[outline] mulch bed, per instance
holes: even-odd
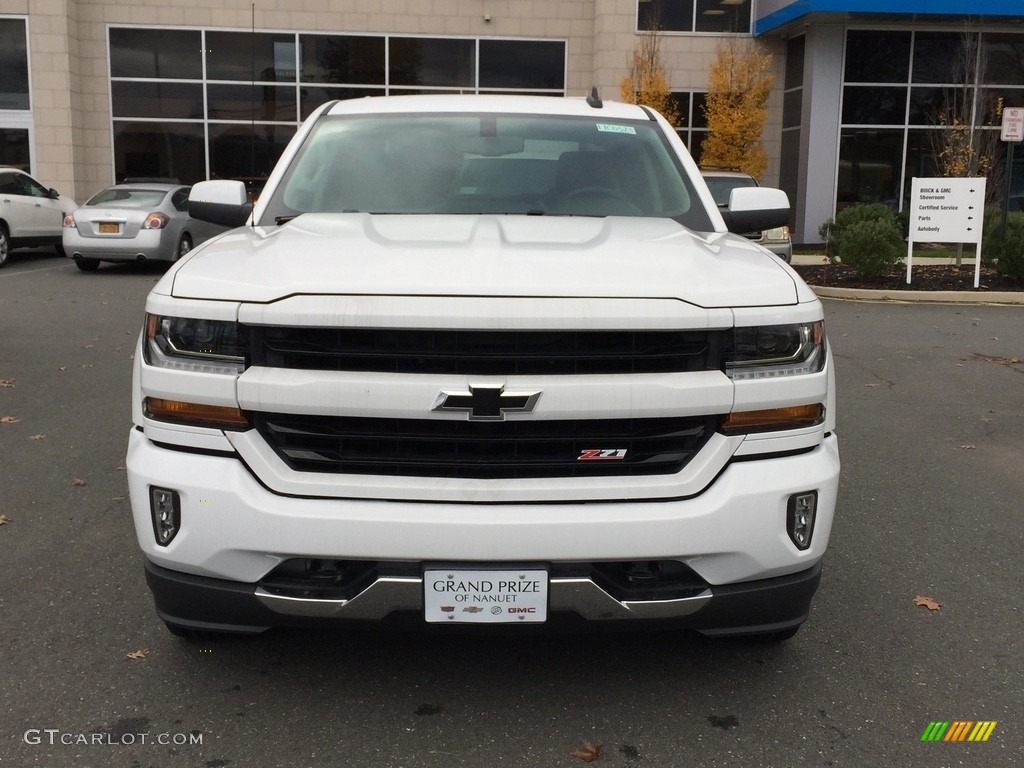
[[[975,268],[973,264],[957,267],[953,265],[945,266],[925,265],[919,266],[915,264],[912,269],[911,284],[906,284],[906,266],[897,267],[888,274],[878,277],[861,277],[849,267],[842,265],[794,265],[794,269],[812,286],[888,290],[949,291],[976,291],[980,293],[996,291],[1024,291],[1024,281],[1008,278],[985,266],[981,267],[980,288],[974,289]]]

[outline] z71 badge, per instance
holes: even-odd
[[[589,460],[621,460],[626,458],[628,449],[583,449],[580,453],[577,459],[582,461]]]

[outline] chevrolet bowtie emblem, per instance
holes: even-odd
[[[531,412],[540,396],[540,391],[505,391],[504,386],[491,387],[471,386],[465,391],[441,391],[435,400],[431,410],[458,411],[468,412],[469,420],[504,420],[506,412]]]

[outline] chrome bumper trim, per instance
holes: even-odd
[[[418,577],[382,577],[351,599],[322,599],[291,597],[273,594],[257,586],[255,596],[265,607],[277,613],[291,616],[369,620],[380,620],[390,613],[403,610],[423,611],[422,579]],[[642,601],[619,601],[588,578],[551,577],[549,584],[550,611],[573,611],[590,621],[672,618],[693,614],[707,604],[713,597],[709,588],[692,597],[666,600]]]

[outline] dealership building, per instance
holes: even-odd
[[[786,189],[793,205],[793,237],[796,242],[818,242],[818,225],[846,204],[878,201],[900,208],[906,203],[912,177],[938,175],[935,140],[952,103],[967,99],[976,125],[998,137],[998,106],[1024,106],[1024,3],[1001,0],[844,0],[220,0],[216,4],[185,0],[0,0],[0,164],[23,167],[45,184],[81,201],[113,181],[132,176],[175,177],[188,184],[204,178],[242,178],[258,187],[302,119],[325,100],[402,93],[525,93],[582,96],[596,85],[604,98],[616,98],[636,43],[651,29],[659,30],[661,59],[680,110],[679,133],[698,159],[706,127],[702,110],[709,68],[721,44],[735,37],[757,39],[772,55],[774,82],[763,139],[770,164],[761,182]]]

